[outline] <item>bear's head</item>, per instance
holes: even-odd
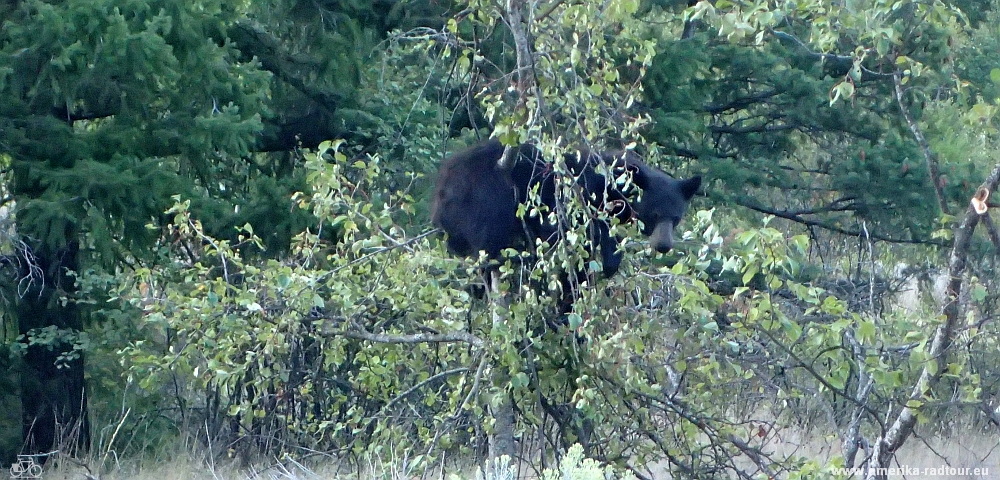
[[[665,253],[673,248],[674,230],[680,222],[692,197],[696,194],[701,184],[701,177],[697,176],[684,180],[675,179],[656,169],[637,161],[631,161],[628,166],[632,173],[633,183],[642,190],[639,199],[632,204],[635,217],[642,222],[642,233],[648,237],[650,246],[658,252]]]

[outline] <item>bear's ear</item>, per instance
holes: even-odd
[[[634,161],[630,158],[626,157],[625,168],[631,175],[633,184],[639,188],[645,190],[649,184],[648,173],[645,166],[642,163]]]
[[[683,196],[686,200],[690,200],[697,192],[701,184],[701,176],[696,176],[686,180],[680,181],[680,188]]]

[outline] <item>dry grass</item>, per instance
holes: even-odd
[[[988,468],[989,476],[955,475],[930,475],[908,476],[916,480],[961,480],[1000,479],[1000,436],[995,428],[991,430],[967,431],[963,432],[956,428],[948,437],[935,437],[929,438],[911,437],[897,454],[893,466],[916,469],[937,468],[944,466],[960,468]],[[816,432],[799,432],[782,434],[773,445],[773,451],[779,454],[803,456],[816,459],[821,461],[841,454],[841,444],[838,438],[817,438]],[[858,460],[863,459],[864,451],[858,451]]]
[[[191,456],[164,459],[158,462],[148,462],[141,465],[120,465],[102,473],[97,473],[94,468],[65,462],[46,469],[43,480],[245,480],[276,480],[280,479],[293,480],[343,478],[347,477],[321,469],[312,469],[290,465],[277,465],[264,469],[241,469],[231,465],[213,465],[201,462]]]
[[[173,456],[165,454],[155,460],[124,462],[105,462],[105,468],[98,468],[100,460],[57,459],[48,465],[43,476],[44,480],[252,480],[373,479],[393,480],[413,478],[407,471],[405,458],[387,458],[369,462],[361,468],[365,472],[359,476],[332,458],[308,465],[291,460],[252,468],[238,468],[234,462],[221,462],[205,459],[204,452],[181,446]],[[898,453],[894,466],[914,468],[938,468],[944,466],[959,468],[987,468],[989,475],[921,475],[904,477],[922,480],[1000,480],[1000,438],[994,429],[973,431],[954,428],[948,437],[911,438]],[[790,428],[769,438],[767,449],[778,456],[800,456],[822,461],[840,454],[839,440],[834,436],[825,437],[818,431],[809,432]],[[444,474],[445,478],[476,478],[467,471],[458,475]],[[663,470],[653,468],[657,479],[669,479],[670,475]],[[427,476],[439,479],[444,471]]]

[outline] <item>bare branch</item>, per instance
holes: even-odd
[[[928,353],[928,360],[910,396],[909,401],[900,412],[890,428],[875,442],[872,456],[868,463],[868,470],[865,476],[865,480],[879,480],[885,477],[884,473],[880,474],[878,470],[888,468],[895,453],[912,433],[917,420],[916,410],[924,404],[947,366],[947,351],[950,346],[961,319],[959,308],[959,301],[969,248],[974,231],[982,217],[976,211],[974,206],[970,204],[962,221],[955,229],[954,242],[949,259],[949,281],[946,292],[947,301],[943,308],[945,320],[935,331]],[[989,191],[995,191],[1000,180],[1000,164],[997,165],[980,188],[985,188]]]
[[[393,245],[378,248],[371,252],[354,259],[347,263],[330,270],[330,274],[336,273],[343,269],[348,268],[378,255],[388,252],[397,248],[408,248],[408,246],[428,236],[441,232],[439,228],[435,228],[402,242],[392,239],[388,235],[382,234],[388,239],[392,241]]]
[[[728,111],[744,110],[747,106],[769,99],[782,93],[775,89],[770,89],[745,97],[741,97],[725,103],[711,103],[703,105],[703,110],[708,113],[715,115],[724,113]]]
[[[855,57],[851,55],[844,55],[826,54],[813,51],[803,42],[797,37],[786,32],[775,30],[771,30],[772,34],[781,41],[790,42],[804,51],[810,56],[829,65],[839,73],[836,75],[846,75],[849,70],[854,66]],[[886,80],[893,77],[892,73],[876,72],[861,65],[861,77],[860,81]]]
[[[801,216],[799,212],[792,212],[784,210],[779,210],[760,205],[753,202],[746,198],[738,198],[734,201],[739,205],[761,213],[772,215],[789,220],[811,227],[817,227],[829,231],[851,236],[866,236],[872,239],[892,243],[947,246],[943,242],[936,240],[912,239],[889,237],[873,233],[867,234],[859,230],[851,230]],[[833,209],[833,211],[839,211],[839,209]]]
[[[513,37],[517,62],[517,76],[516,89],[519,97],[515,110],[526,108],[528,95],[535,91],[536,83],[534,72],[534,63],[529,42],[524,15],[526,7],[524,0],[507,0],[503,18]],[[498,166],[505,170],[513,166],[517,153],[517,149],[507,146]]]
[[[711,125],[707,128],[713,133],[724,134],[736,134],[759,133],[775,132],[793,130],[800,127],[796,125],[786,124],[775,124],[765,123],[765,124],[745,126],[741,127],[726,125]]]
[[[15,247],[18,253],[15,257],[19,264],[20,277],[17,283],[17,293],[18,297],[23,298],[35,282],[40,282],[39,295],[44,291],[45,277],[40,262],[31,246],[22,239],[16,242]]]
[[[438,444],[438,441],[443,434],[453,426],[455,422],[459,419],[471,401],[478,396],[481,385],[481,381],[483,377],[489,356],[480,351],[479,354],[479,364],[474,376],[472,386],[460,405],[455,410],[453,414],[445,421],[445,425],[439,428],[431,442],[428,443],[428,448],[425,455],[430,455]]]
[[[893,75],[893,80],[896,100],[900,110],[906,122],[921,150],[925,159],[927,165],[931,183],[934,190],[942,213],[946,214],[950,214],[945,197],[938,163],[926,139],[915,122],[903,100],[903,91],[899,71]]]
[[[770,468],[770,460],[764,457],[760,449],[752,447],[748,444],[734,435],[730,434],[728,437],[729,442],[732,444],[758,467],[768,478],[778,478]]]
[[[985,401],[981,403],[981,408],[984,413],[987,417],[995,426],[1000,427],[1000,407],[994,408],[989,401]]]
[[[843,436],[842,443],[846,467],[851,468],[855,465],[855,458],[858,450],[865,442],[860,429],[861,421],[868,405],[868,398],[875,382],[863,368],[859,368],[858,382],[861,386],[855,394],[855,406],[852,412],[851,419]],[[844,335],[851,348],[856,363],[860,366],[864,366],[866,359],[864,349],[855,337],[852,331],[848,330]]]
[[[396,344],[446,343],[464,342],[478,348],[484,347],[485,343],[482,339],[468,332],[452,332],[440,334],[423,333],[413,334],[387,334],[370,332],[353,322],[353,328],[348,330],[330,331],[328,335],[338,336],[369,341],[377,343]]]
[[[385,405],[382,409],[384,411],[388,411],[392,406],[410,395],[424,386],[440,378],[469,371],[469,367],[460,367],[436,374],[416,384],[398,395]]]

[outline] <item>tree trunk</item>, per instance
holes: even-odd
[[[491,409],[494,420],[494,429],[492,434],[489,439],[489,454],[491,462],[498,458],[505,456],[509,457],[513,463],[517,452],[514,434],[516,420],[512,400],[506,393],[501,393],[505,397],[499,405]]]
[[[517,450],[514,436],[516,423],[513,400],[507,390],[510,383],[510,376],[503,366],[493,372],[493,381],[496,388],[503,397],[502,401],[490,409],[494,422],[493,432],[489,439],[489,461],[491,465],[500,457],[507,456],[513,461]],[[491,302],[493,310],[493,321],[495,325],[504,321],[504,317],[499,314],[499,310],[506,310],[508,301],[499,289],[500,279],[499,271],[491,270],[487,278],[491,295]]]
[[[73,239],[65,246],[55,249],[42,246],[38,241],[23,251],[20,259],[21,266],[17,312],[20,334],[25,335],[26,351],[21,375],[22,432],[25,453],[44,453],[59,449],[87,449],[89,441],[89,428],[82,351],[74,350],[74,342],[78,339],[83,326],[82,318],[76,305],[73,301],[62,303],[61,295],[75,293],[76,285],[69,272],[77,270],[79,244]]]

